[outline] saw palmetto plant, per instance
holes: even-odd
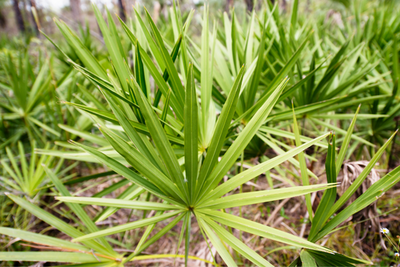
[[[2,67],[6,74],[7,83],[0,83],[0,88],[2,95],[0,103],[2,111],[2,116],[1,135],[2,141],[0,148],[3,150],[5,146],[13,144],[25,136],[32,142],[35,140],[42,144],[46,143],[46,136],[55,137],[59,137],[61,134],[50,125],[56,121],[55,113],[46,112],[46,109],[51,109],[51,102],[54,92],[50,89],[52,85],[52,76],[47,63],[39,62],[39,72],[32,65],[28,53],[22,53],[18,56],[18,60],[16,63],[9,53],[7,59],[2,62]]]
[[[56,161],[54,157],[44,155],[38,156],[35,152],[35,143],[34,143],[29,157],[26,156],[30,153],[26,153],[21,142],[18,142],[18,149],[19,153],[16,157],[9,147],[6,148],[7,155],[8,157],[1,160],[1,163],[4,170],[4,174],[0,176],[0,183],[2,187],[2,191],[15,192],[18,194],[24,194],[33,199],[38,194],[45,184],[46,175],[42,165],[46,165],[54,168],[54,172],[58,173],[63,164],[63,160]],[[62,171],[62,175],[66,173],[77,164],[75,164]],[[27,160],[28,157],[29,163]]]
[[[68,168],[63,168],[64,159],[60,160],[50,156],[44,155],[39,155],[35,154],[35,142],[33,142],[30,154],[26,152],[21,142],[18,142],[18,154],[14,154],[10,148],[6,146],[6,153],[7,157],[3,157],[0,161],[2,168],[2,172],[0,175],[0,190],[2,207],[0,212],[1,222],[0,226],[5,227],[13,227],[26,230],[34,228],[36,220],[31,216],[29,211],[14,203],[7,200],[3,194],[11,192],[16,195],[26,197],[31,203],[40,204],[43,197],[51,186],[49,186],[49,180],[46,175],[43,165],[51,167],[57,176],[66,176],[62,179],[68,179],[75,176],[74,174],[70,175],[64,175],[67,173],[79,163],[71,164]]]
[[[113,112],[102,112],[98,110],[90,109],[99,128],[108,142],[121,158],[134,169],[128,168],[119,161],[96,149],[79,143],[75,143],[78,147],[114,171],[158,198],[161,202],[146,202],[121,199],[110,200],[99,198],[87,198],[69,197],[69,193],[48,169],[49,175],[63,196],[57,199],[67,202],[86,226],[89,232],[74,232],[72,236],[75,240],[89,245],[86,250],[94,249],[96,254],[75,253],[77,258],[74,262],[82,262],[84,258],[100,256],[102,260],[109,261],[110,257],[115,261],[124,263],[132,259],[164,233],[177,224],[180,220],[184,221],[182,233],[186,233],[185,238],[187,246],[190,240],[191,221],[195,219],[205,235],[215,247],[226,263],[236,265],[232,258],[221,241],[225,242],[255,264],[264,266],[271,265],[264,259],[220,225],[224,225],[296,246],[326,252],[330,250],[287,233],[220,211],[233,207],[297,196],[324,189],[335,185],[316,185],[279,189],[269,192],[265,191],[245,193],[222,197],[237,187],[297,154],[331,134],[327,133],[267,162],[236,175],[227,182],[220,185],[221,181],[234,164],[274,106],[286,84],[286,78],[279,84],[269,98],[244,128],[239,132],[230,148],[224,145],[238,101],[244,73],[244,68],[239,73],[219,116],[216,118],[205,103],[212,103],[210,86],[206,71],[202,78],[206,87],[199,88],[210,95],[204,99],[200,108],[197,96],[193,65],[188,63],[185,86],[182,85],[175,67],[157,29],[147,13],[147,19],[159,50],[169,75],[170,87],[151,61],[146,61],[148,57],[132,32],[125,28],[135,47],[135,77],[122,59],[121,50],[111,50],[119,47],[119,39],[111,35],[115,26],[110,19],[108,28],[100,17],[99,22],[112,57],[117,79],[111,75],[107,76],[100,67],[98,73],[91,72],[88,65],[80,70],[96,83],[103,83],[99,87]],[[154,210],[158,212],[152,217],[99,231],[92,221],[85,216],[81,207],[75,203],[121,208],[125,207],[141,210]],[[116,255],[103,237],[110,235],[146,226],[147,229],[134,253],[126,256]],[[160,78],[159,82],[171,89],[165,92],[166,102],[162,111],[153,108],[149,101],[148,92],[143,74],[144,60],[148,68],[153,67]],[[159,234],[147,240],[155,223],[168,219],[175,218]],[[56,220],[37,207],[34,212],[29,208],[34,215],[54,226]],[[14,201],[27,208],[30,204],[17,196],[9,195]],[[104,120],[119,126],[123,130],[116,131],[107,125]],[[175,120],[170,114],[168,100],[175,114],[179,114]],[[202,144],[201,140],[211,140],[206,150]],[[182,157],[173,150],[183,149]],[[58,254],[68,256],[72,252],[58,252]],[[83,54],[91,60],[90,54]],[[64,258],[58,261],[72,261]],[[71,234],[61,227],[61,231]]]
[[[0,126],[0,147],[2,154],[7,145],[13,150],[18,141],[22,141],[23,145],[30,150],[34,142],[42,148],[48,141],[74,139],[74,133],[65,135],[58,126],[58,124],[72,125],[79,130],[84,130],[91,126],[90,120],[71,108],[64,108],[59,105],[59,99],[71,101],[72,96],[84,102],[96,99],[96,94],[91,94],[92,88],[88,86],[83,87],[84,78],[76,72],[69,62],[67,66],[60,63],[57,58],[65,60],[65,52],[58,55],[51,54],[45,57],[45,53],[39,52],[38,58],[34,58],[26,48],[17,51],[17,47],[9,50],[5,49],[1,56],[0,72],[2,73],[0,81],[0,109],[1,113]],[[85,46],[90,48],[97,57],[101,59],[101,55],[91,43],[89,32],[82,32]],[[66,54],[74,60],[79,61],[74,53],[70,51],[70,47],[66,46]]]
[[[234,12],[222,16],[221,23],[210,23],[209,7],[205,4],[201,18],[191,11],[183,15],[175,2],[169,12],[170,25],[157,26],[147,10],[136,7],[133,20],[125,22],[119,18],[120,29],[110,12],[106,12],[106,20],[95,5],[93,9],[107,49],[107,57],[94,55],[86,38],[83,42],[62,20],[54,21],[65,39],[63,44],[46,36],[72,68],[63,76],[57,94],[69,117],[56,123],[72,141],[56,141],[59,150],[45,148],[36,150],[43,158],[35,176],[25,161],[21,158],[21,173],[11,151],[6,149],[12,166],[6,165],[5,170],[13,179],[4,180],[9,188],[8,198],[54,229],[63,233],[63,239],[1,226],[0,234],[25,241],[27,246],[47,251],[0,252],[0,259],[4,261],[29,261],[68,263],[72,266],[122,266],[138,260],[168,257],[182,257],[187,265],[189,260],[201,260],[216,266],[220,263],[215,258],[210,262],[190,254],[190,245],[193,240],[192,229],[195,224],[210,250],[215,249],[223,263],[229,266],[238,266],[245,262],[253,266],[273,266],[270,256],[261,255],[243,240],[242,233],[284,244],[298,252],[291,266],[351,266],[371,263],[367,258],[359,259],[340,254],[320,244],[320,240],[339,230],[343,222],[378,199],[400,180],[400,167],[396,168],[371,185],[363,194],[354,200],[354,194],[394,141],[396,133],[392,121],[399,109],[391,104],[397,100],[396,82],[387,81],[387,69],[398,65],[398,60],[382,65],[382,58],[398,53],[395,33],[385,32],[371,44],[372,35],[351,36],[347,42],[339,33],[329,35],[324,32],[331,26],[317,27],[314,20],[307,21],[298,12],[299,1],[293,1],[288,24],[284,23],[277,5],[267,4],[258,15],[255,10],[240,23]],[[303,195],[308,218],[303,222],[309,227],[306,239],[248,218],[240,211],[246,206],[298,197]],[[372,152],[369,163],[348,188],[337,197],[337,176],[345,160],[353,154],[358,145],[365,145]],[[100,164],[109,170],[96,175],[71,179],[66,170],[52,163],[54,157]],[[184,244],[185,253],[179,256],[176,250],[160,255],[146,255],[144,251],[174,228],[181,232],[176,238],[178,248]],[[45,177],[50,178],[44,188],[50,188],[57,204],[70,210],[64,213],[42,207],[29,198],[36,194]],[[71,185],[110,175],[118,175],[119,182],[109,181],[108,186],[98,193],[79,196],[82,191],[90,191],[82,185],[77,189]],[[125,208],[141,215],[137,220],[106,226],[110,217]],[[326,153],[325,168],[326,183],[313,181],[320,177],[309,168],[309,161],[323,161],[315,151]],[[243,186],[250,182],[254,185],[259,177],[265,174],[270,189],[243,191]],[[140,237],[134,244],[124,245],[120,238],[134,231],[140,231]],[[276,188],[270,174],[276,172],[291,186]],[[371,120],[382,142],[377,146],[367,131]],[[311,194],[321,190],[320,203],[312,203]],[[191,36],[194,25],[202,37]],[[371,53],[371,45],[379,45],[379,52]],[[15,101],[26,106],[20,93]],[[31,166],[40,164],[33,159]],[[383,129],[394,130],[384,134]],[[121,250],[116,246],[133,249]],[[27,198],[17,192],[25,192]],[[21,157],[24,150],[20,144]],[[102,198],[110,194],[113,198]]]
[[[370,52],[361,41],[343,41],[343,36],[333,38],[324,34],[324,30],[315,26],[325,23],[319,19],[309,19],[299,18],[299,1],[292,1],[289,23],[284,23],[279,13],[278,5],[267,5],[259,11],[253,11],[249,17],[239,23],[233,11],[230,15],[225,13],[221,19],[223,27],[218,27],[211,40],[202,38],[202,44],[210,42],[211,55],[210,59],[213,64],[213,84],[212,93],[217,109],[224,103],[236,76],[242,65],[246,65],[247,69],[234,118],[236,127],[243,127],[270,95],[276,85],[287,75],[290,79],[269,117],[246,148],[245,155],[247,159],[263,156],[268,149],[272,149],[278,154],[288,149],[288,147],[279,148],[283,137],[294,139],[294,135],[288,128],[292,119],[291,110],[287,108],[293,101],[297,117],[302,121],[301,134],[306,133],[315,137],[320,130],[328,128],[334,130],[340,138],[336,141],[341,143],[347,131],[342,130],[352,116],[356,109],[359,104],[363,103],[363,113],[358,116],[360,121],[373,120],[384,121],[393,126],[391,116],[366,109],[367,105],[380,100],[386,101],[392,91],[387,89],[384,77],[387,73],[374,70],[379,63],[379,56]],[[190,39],[189,54],[190,61],[194,62],[195,68],[200,69],[199,59],[204,55],[203,47],[197,46],[195,40]],[[368,125],[360,129],[360,133],[352,135],[353,143],[374,147],[364,129],[369,129]],[[179,38],[179,31],[174,29],[174,38]],[[382,86],[382,90],[371,92],[376,86]],[[294,159],[292,163],[299,167],[299,163]],[[195,72],[195,77],[199,78],[199,72]],[[324,37],[330,41],[321,42]]]

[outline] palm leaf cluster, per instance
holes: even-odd
[[[98,175],[62,180],[59,168],[47,163],[40,165],[40,174],[46,173],[57,195],[56,199],[68,206],[80,227],[74,227],[18,194],[6,194],[10,199],[43,221],[70,237],[70,241],[5,227],[0,228],[2,234],[51,248],[52,252],[0,252],[0,259],[7,261],[36,261],[67,262],[81,266],[119,266],[144,257],[141,253],[182,221],[178,247],[185,242],[185,263],[188,264],[192,225],[196,221],[205,240],[216,249],[225,264],[236,267],[238,263],[228,247],[256,266],[273,266],[266,258],[260,255],[233,234],[231,228],[299,248],[299,255],[290,266],[351,266],[370,262],[339,254],[317,243],[352,215],[371,204],[400,180],[400,168],[395,168],[370,187],[363,195],[346,207],[347,203],[388,149],[396,134],[393,120],[399,113],[397,86],[399,74],[398,45],[400,18],[394,15],[382,22],[377,18],[385,17],[393,6],[382,6],[362,24],[358,6],[348,7],[355,15],[356,35],[349,20],[338,32],[317,25],[323,18],[309,20],[299,14],[299,1],[293,1],[288,24],[282,17],[276,4],[266,3],[259,12],[254,11],[240,23],[234,12],[222,14],[220,22],[210,23],[209,8],[206,4],[198,23],[194,10],[183,15],[175,2],[170,10],[170,31],[162,32],[146,9],[135,8],[134,19],[126,23],[119,18],[120,30],[110,12],[104,17],[97,7],[93,7],[109,56],[107,63],[92,53],[90,49],[63,21],[55,20],[69,52],[57,42],[46,36],[63,56],[66,64],[71,67],[64,79],[72,79],[73,74],[82,79],[77,97],[59,93],[72,118],[79,122],[78,127],[61,123],[57,126],[69,133],[74,140],[56,142],[60,150],[40,149],[35,151],[45,156],[99,163],[111,170]],[[311,228],[307,240],[231,213],[233,208],[285,199],[304,195]],[[344,161],[364,147],[371,152],[369,164],[340,198],[336,197],[337,176]],[[66,186],[113,174],[119,174],[124,179],[92,197],[78,197]],[[105,220],[120,209],[154,211],[151,216],[109,228],[100,228],[97,223]],[[140,228],[145,229],[133,252],[121,254],[113,249],[110,236]],[[304,152],[311,147],[317,151],[326,153],[325,168],[327,183],[313,183],[312,178],[319,178],[307,167],[307,162],[318,160]],[[237,193],[236,189],[265,174],[271,189]],[[16,178],[17,183],[7,180],[8,185],[23,192],[22,175],[12,161],[15,172],[9,166],[6,171]],[[275,189],[270,173],[278,172],[292,187]],[[105,206],[93,219],[85,212],[84,205]],[[318,207],[313,210],[310,193],[324,191]],[[194,23],[201,27],[201,38],[193,37],[190,33]],[[300,186],[295,186],[286,173],[297,171]],[[260,163],[243,170],[244,161],[260,158]],[[122,187],[124,191],[115,198],[102,197]],[[156,223],[168,222],[156,233]],[[277,154],[272,157],[265,156],[271,149]],[[34,196],[32,185],[28,183],[30,197]],[[25,103],[16,95],[17,104]],[[88,132],[91,123],[97,128]],[[291,167],[281,166],[287,160]]]

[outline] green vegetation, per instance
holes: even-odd
[[[53,20],[62,36],[42,34],[46,39],[38,40],[55,50],[33,56],[29,49],[20,49],[17,43],[2,41],[0,81],[0,155],[1,217],[0,234],[2,238],[0,257],[5,265],[15,262],[46,262],[71,266],[128,266],[142,260],[153,260],[153,264],[162,258],[184,259],[186,267],[194,260],[218,266],[349,266],[387,264],[398,261],[398,257],[384,257],[376,254],[386,248],[379,238],[381,225],[373,225],[374,218],[390,213],[400,201],[398,197],[386,199],[383,195],[399,188],[400,174],[397,131],[400,112],[398,85],[399,78],[400,6],[393,1],[331,1],[320,11],[309,11],[310,7],[293,0],[285,12],[267,0],[246,15],[232,10],[228,13],[210,15],[210,7],[206,4],[186,13],[174,2],[169,9],[168,18],[155,21],[145,7],[135,7],[132,18],[125,21],[106,10],[104,15],[95,4],[93,8],[104,43],[93,41],[90,31],[80,28],[78,34],[62,20]],[[375,242],[376,248],[367,251],[351,249],[356,236],[347,234],[346,245],[335,243],[341,232],[349,232],[353,225],[365,223],[374,227],[360,230],[365,240]],[[284,228],[270,222],[279,211],[282,219],[289,219],[283,206],[288,201],[296,202],[297,218],[288,221]],[[150,249],[168,235],[173,237],[176,251],[157,253]],[[344,164],[367,160],[360,172],[353,172],[354,179],[346,183]],[[375,209],[371,217],[355,220],[359,214],[378,200],[385,203],[385,209]],[[211,259],[191,255],[191,249],[202,240]],[[390,239],[389,255],[398,255],[396,240]],[[371,173],[380,169],[381,177],[367,186]],[[116,214],[125,216],[118,221],[114,220]]]

